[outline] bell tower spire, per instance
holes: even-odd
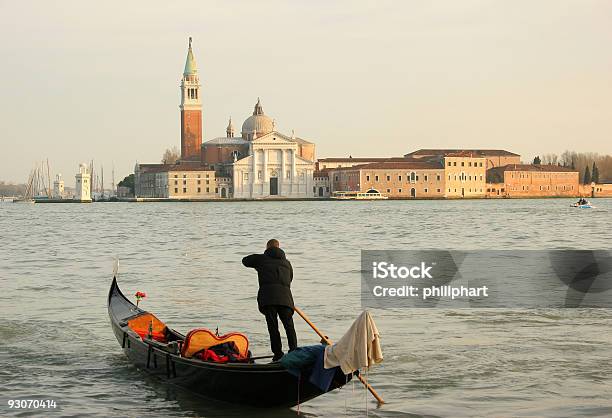
[[[196,160],[200,158],[202,139],[202,116],[201,85],[199,81],[198,71],[192,48],[192,38],[189,36],[189,45],[183,74],[180,85],[181,93],[181,102],[180,106],[181,118],[181,160]]]

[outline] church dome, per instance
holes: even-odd
[[[274,130],[274,120],[263,113],[263,109],[259,99],[258,100],[255,106],[253,114],[245,120],[242,126],[242,134],[243,138],[251,140],[253,139],[253,133],[256,132],[257,137],[270,133]]]

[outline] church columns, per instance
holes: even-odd
[[[281,171],[279,177],[279,186],[280,190],[278,191],[282,194],[286,194],[286,187],[282,186],[286,183],[286,151],[285,149],[281,149]]]
[[[268,152],[267,148],[262,150],[263,154],[263,178],[264,188],[266,183],[268,182]]]
[[[252,156],[252,163],[248,181],[249,181],[250,191],[250,198],[254,197],[255,190],[255,186],[257,171],[257,167],[256,163],[257,157],[257,152],[253,149]]]

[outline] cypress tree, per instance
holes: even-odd
[[[541,164],[541,160],[539,156],[536,156],[533,161],[534,166],[535,165],[539,165]]]
[[[593,161],[592,174],[591,178],[593,182],[598,183],[599,181],[599,173],[598,168],[595,163]]]
[[[591,182],[591,176],[588,164],[585,169],[583,181],[583,184],[590,184]]]

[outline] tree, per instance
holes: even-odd
[[[135,185],[134,174],[130,174],[120,181],[117,186],[120,187],[128,187],[130,190],[132,195],[134,195],[135,189]]]
[[[544,154],[542,157],[542,162],[547,165],[557,165],[559,157],[555,154]]]
[[[593,162],[591,179],[592,181],[593,182],[598,183],[599,181],[599,171],[597,166],[595,162]]]
[[[177,147],[173,146],[172,148],[167,148],[163,155],[161,162],[164,164],[175,164],[180,158],[180,153]]]
[[[535,165],[539,165],[541,164],[541,160],[539,156],[536,156],[533,161],[534,166]]]
[[[591,175],[588,164],[585,169],[583,180],[583,184],[590,184],[591,182]]]

